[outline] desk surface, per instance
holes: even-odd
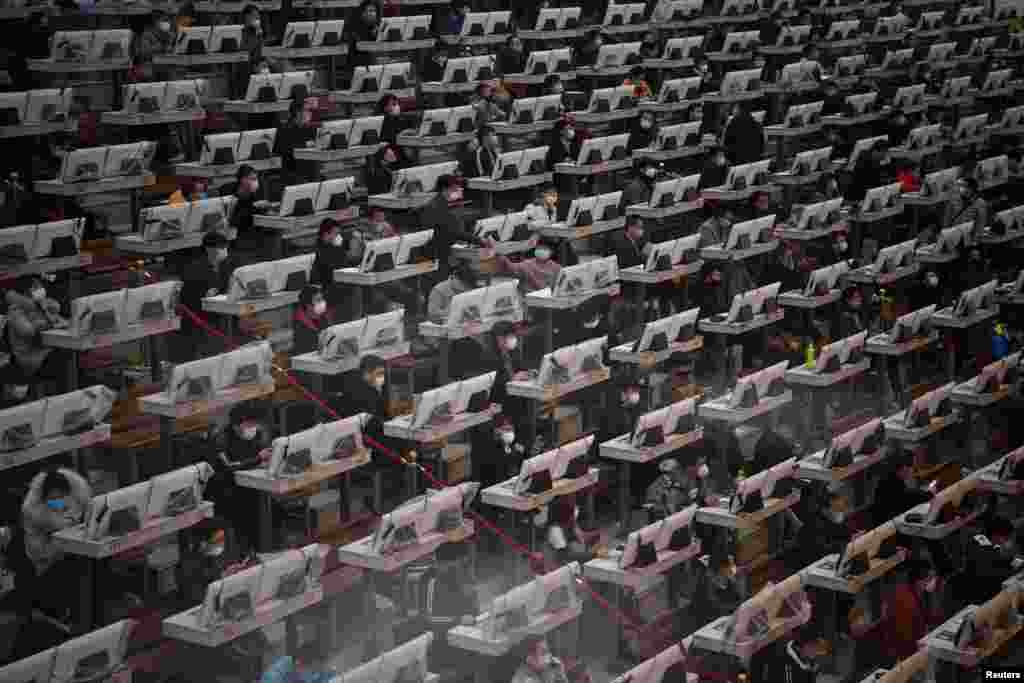
[[[205,647],[217,647],[235,640],[251,632],[278,622],[302,610],[320,603],[323,598],[322,588],[315,587],[288,601],[273,600],[259,605],[254,615],[241,621],[218,624],[210,627],[204,627],[198,623],[202,605],[164,619],[162,623],[163,636]]]
[[[398,570],[412,562],[435,552],[441,544],[461,542],[475,534],[475,527],[472,520],[464,518],[461,529],[445,533],[435,531],[418,540],[416,544],[407,546],[385,554],[372,551],[373,534],[337,549],[340,563],[370,570],[390,573]]]
[[[53,537],[56,544],[64,552],[95,559],[106,558],[147,545],[156,540],[198,524],[204,520],[214,516],[214,503],[204,500],[196,509],[179,515],[149,521],[142,529],[120,537],[108,537],[94,540],[85,538],[85,525],[81,524],[55,533]]]
[[[561,479],[553,482],[552,488],[545,492],[536,494],[515,494],[515,487],[518,480],[518,476],[482,490],[480,494],[482,502],[499,507],[520,512],[527,512],[539,509],[559,497],[576,493],[598,483],[600,476],[599,469],[593,468],[586,475],[573,479]]]
[[[781,306],[810,310],[833,304],[841,298],[842,294],[842,290],[838,289],[833,289],[826,294],[819,296],[805,296],[801,290],[794,290],[780,294],[777,298],[777,302]]]
[[[168,333],[180,329],[181,321],[179,316],[126,326],[117,332],[111,334],[74,336],[66,329],[45,330],[42,334],[43,343],[48,346],[81,351],[110,347],[119,344]]]
[[[824,457],[826,450],[820,450],[803,459],[798,462],[798,477],[831,483],[843,481],[857,474],[878,463],[887,456],[888,450],[886,446],[882,447],[870,453],[857,455],[849,466],[828,468],[824,467]]]
[[[668,435],[664,443],[651,447],[635,447],[630,444],[631,434],[626,434],[600,444],[599,449],[601,457],[624,462],[640,464],[648,463],[658,459],[672,452],[697,442],[703,439],[703,428],[697,428],[689,432]]]
[[[580,294],[560,296],[553,296],[549,287],[529,293],[525,296],[526,305],[530,307],[560,310],[575,308],[597,296],[616,297],[620,292],[620,287],[617,283],[605,288],[589,290]]]
[[[237,317],[249,316],[259,312],[278,309],[298,303],[299,291],[281,291],[264,298],[230,301],[227,295],[220,295],[212,297],[203,297],[202,302],[202,309],[208,312]]]
[[[161,65],[184,67],[248,62],[250,54],[246,51],[234,52],[186,55],[182,54],[158,54],[153,57],[154,64]]]
[[[95,62],[67,61],[57,61],[50,58],[27,60],[29,70],[42,73],[53,73],[51,74],[102,72],[128,70],[132,64],[130,59]]]
[[[870,224],[890,219],[903,213],[904,208],[901,202],[897,202],[896,206],[872,212],[854,212],[850,213],[847,219],[852,222]],[[867,281],[872,282],[876,281],[878,277],[874,275],[870,275]],[[893,277],[886,281],[898,279],[897,277]],[[909,268],[916,268],[917,264],[915,264]],[[905,269],[897,269],[897,273]],[[906,274],[912,274],[916,269],[911,272]],[[904,275],[898,276],[903,277]]]
[[[555,164],[555,173],[576,176],[587,176],[596,175],[628,169],[632,166],[633,162],[631,158],[628,157],[623,159],[602,162],[591,164],[559,163]],[[630,110],[635,112],[634,116],[640,112],[637,110]]]
[[[687,547],[676,551],[667,550],[657,554],[657,563],[643,567],[632,567],[625,569],[620,568],[618,558],[597,558],[584,564],[584,575],[589,579],[640,590],[651,585],[656,579],[680,564],[700,555],[702,549],[700,540],[696,540]]]
[[[282,157],[277,156],[266,159],[254,160],[227,164],[211,165],[201,164],[197,162],[181,163],[174,166],[175,174],[179,176],[195,177],[211,179],[222,178],[236,175],[239,168],[244,165],[252,166],[257,171],[263,171],[280,169],[282,164]]]
[[[866,372],[870,367],[871,361],[868,357],[857,363],[849,363],[842,365],[837,372],[817,372],[813,369],[802,365],[787,369],[784,380],[789,384],[811,387],[822,388],[830,387]]]
[[[350,222],[359,216],[359,206],[349,206],[344,209],[323,211],[301,216],[285,216],[261,214],[254,215],[254,222],[256,226],[286,232],[319,227],[324,220],[331,219],[338,222]]]
[[[351,285],[364,286],[373,286],[435,272],[438,268],[438,261],[405,265],[381,272],[361,272],[358,267],[338,269],[334,271],[335,282]]]
[[[421,336],[429,338],[455,340],[479,336],[491,330],[496,323],[503,321],[514,323],[522,322],[523,317],[518,309],[519,315],[496,316],[484,322],[478,323],[467,323],[463,325],[454,327],[438,324],[428,321],[421,322],[418,329]]]
[[[866,573],[851,577],[838,576],[835,569],[839,559],[839,554],[830,554],[806,568],[801,573],[805,582],[816,587],[847,594],[858,594],[869,584],[884,576],[901,564],[906,558],[906,553],[901,550],[891,557],[886,559],[871,558],[869,569]]]
[[[201,108],[193,110],[184,110],[161,111],[150,113],[140,113],[128,111],[118,111],[102,112],[101,117],[102,124],[117,126],[135,126],[158,125],[197,121],[202,121],[206,114],[205,110]]]
[[[515,179],[505,180],[496,180],[488,178],[473,178],[468,180],[468,188],[488,192],[496,192],[511,191],[531,187],[549,182],[553,179],[553,173],[547,173],[536,174],[523,176]]]
[[[727,335],[738,335],[753,331],[781,321],[785,316],[785,311],[781,308],[773,314],[761,314],[746,322],[735,322],[717,321],[710,318],[701,319],[698,324],[700,330],[704,332]]]
[[[323,359],[318,351],[291,357],[291,369],[297,371],[332,376],[356,370],[363,356],[374,355],[386,361],[406,356],[410,353],[411,343],[406,341],[387,347],[383,347],[361,350],[358,355],[332,360]]]
[[[554,612],[544,612],[541,618],[519,629],[505,633],[498,637],[490,637],[485,625],[489,622],[490,616],[486,613],[478,616],[475,625],[458,625],[448,631],[448,642],[452,646],[486,656],[497,657],[507,654],[517,645],[528,637],[543,636],[559,627],[580,617],[583,610],[581,603],[571,607]]]
[[[981,489],[1004,495],[1019,495],[1024,492],[1024,480],[1005,480],[999,478],[1000,471],[1007,456],[1003,456],[996,461],[974,472],[969,476],[977,480]]]
[[[992,309],[980,309],[974,312],[971,316],[965,317],[955,315],[952,307],[938,310],[930,319],[932,324],[936,327],[940,327],[960,329],[965,329],[986,321],[998,315],[999,311],[998,308]]]
[[[79,254],[74,256],[38,259],[15,266],[6,266],[0,273],[0,280],[20,277],[24,275],[30,275],[48,273],[80,268],[92,264],[94,257],[90,254]]]
[[[273,381],[266,384],[249,385],[244,387],[233,387],[220,392],[213,398],[195,401],[173,402],[164,391],[139,398],[141,412],[174,419],[185,418],[218,411],[240,402],[269,396],[277,389]]]
[[[679,202],[667,207],[651,207],[647,204],[639,204],[628,206],[626,210],[627,215],[636,215],[646,219],[658,220],[669,218],[698,210],[703,208],[703,202],[699,200],[688,202]]]
[[[112,192],[123,192],[136,190],[155,184],[155,176],[147,175],[122,176],[82,182],[66,183],[59,180],[45,180],[37,181],[32,185],[36,191],[42,194],[71,197]]]
[[[111,435],[111,426],[107,424],[101,424],[89,431],[67,436],[58,436],[41,439],[36,445],[29,449],[0,453],[0,471],[43,460],[64,453],[82,448],[86,448],[109,440]]]
[[[394,418],[384,423],[383,427],[385,435],[391,437],[419,443],[434,443],[448,437],[474,427],[490,422],[502,409],[501,405],[492,404],[489,408],[481,412],[465,413],[456,416],[450,421],[440,425],[425,425],[418,427],[411,427],[412,415],[405,415]]]
[[[69,118],[64,121],[49,123],[43,123],[33,124],[25,123],[14,125],[0,126],[0,139],[47,135],[52,133],[67,132],[74,132],[78,130],[78,119]]]
[[[263,49],[263,55],[267,57],[290,59],[309,59],[340,56],[348,53],[348,45],[343,43],[331,46],[325,46],[300,48],[277,46],[265,46]]]
[[[239,486],[275,495],[289,495],[336,477],[370,462],[370,452],[364,449],[351,456],[331,462],[314,465],[311,469],[299,476],[293,477],[272,477],[265,468],[235,472],[235,483]]]
[[[657,284],[674,280],[677,278],[699,272],[703,266],[703,261],[699,260],[693,262],[676,265],[667,270],[646,271],[643,265],[626,268],[619,271],[619,276],[622,281],[646,284]]]
[[[565,384],[554,384],[542,386],[533,381],[509,381],[506,385],[507,393],[511,396],[541,401],[551,401],[606,381],[610,379],[611,373],[608,367],[590,372],[582,373],[575,379]]]
[[[299,148],[294,150],[293,154],[296,160],[320,163],[328,163],[348,160],[363,159],[376,153],[385,143],[370,145],[356,145],[338,149]]]
[[[628,343],[612,348],[609,353],[610,360],[614,362],[636,364],[643,368],[653,367],[667,360],[677,353],[690,353],[703,348],[703,336],[697,335],[684,342],[673,342],[668,348],[658,351],[633,352],[634,343]]]
[[[930,656],[959,665],[965,668],[973,669],[990,656],[994,654],[1006,643],[1018,635],[1024,628],[1024,624],[1019,623],[1000,628],[995,628],[985,642],[977,644],[979,646],[960,649],[955,644],[956,634],[962,622],[980,606],[969,605],[918,642],[928,650]]]
[[[907,514],[916,513],[926,517],[928,512],[929,504],[925,503],[903,513],[897,516],[892,520],[898,531],[904,535],[918,537],[933,540],[941,540],[971,523],[982,514],[984,510],[977,510],[969,514],[960,516],[947,524],[911,523],[906,521]]]
[[[887,437],[900,441],[917,442],[959,422],[955,414],[942,418],[933,418],[928,425],[918,428],[909,428],[904,426],[904,419],[905,411],[901,411],[883,420]]]
[[[721,261],[736,261],[743,260],[775,251],[779,245],[779,240],[772,240],[765,242],[759,243],[745,249],[726,249],[723,244],[705,247],[700,250],[702,257],[708,260]]]
[[[865,353],[890,356],[902,356],[911,352],[921,350],[938,340],[938,334],[934,333],[926,337],[921,336],[899,343],[893,343],[887,332],[869,337],[865,344]]]
[[[597,221],[587,226],[569,226],[564,223],[555,223],[540,227],[538,231],[544,236],[559,239],[584,239],[599,234],[623,228],[625,224],[625,216],[617,219]]]
[[[799,491],[795,491],[784,498],[768,498],[764,500],[764,508],[754,513],[731,513],[727,507],[706,507],[698,508],[697,515],[697,521],[708,524],[733,529],[744,530],[751,529],[763,523],[771,517],[792,507],[800,501],[801,495]]]

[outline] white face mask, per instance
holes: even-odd
[[[344,240],[342,235],[338,234],[333,237],[331,241],[332,245],[336,247],[340,247],[344,245]]]
[[[207,557],[213,558],[220,557],[225,551],[225,544],[216,544],[204,543],[201,550],[202,554]]]
[[[505,340],[504,346],[507,351],[514,351],[518,346],[519,341],[517,337],[510,337]]]
[[[515,440],[515,431],[510,431],[504,430],[499,432],[499,436],[501,440],[504,444],[509,445],[513,444]]]
[[[534,253],[537,259],[543,260],[547,260],[551,257],[551,253],[550,249],[544,248],[537,248]]]
[[[637,392],[632,392],[624,394],[624,402],[628,405],[635,405],[639,403],[640,399],[640,394]]]
[[[384,387],[386,381],[386,377],[378,376],[373,379],[373,386],[378,390]]]
[[[927,283],[929,287],[936,287],[938,284],[938,277],[937,277],[932,276],[927,278]]]
[[[47,293],[45,288],[37,288],[32,290],[31,294],[32,298],[36,301],[41,301],[45,299]]]
[[[327,305],[326,301],[319,301],[313,304],[313,309],[315,316],[321,316],[325,313],[327,309]]]
[[[643,120],[640,122],[641,128],[646,129],[650,129],[653,125],[651,121],[647,120]]]
[[[845,240],[837,242],[837,250],[842,253],[846,252],[848,248],[848,243]]]
[[[709,467],[705,464],[700,465],[697,471],[697,478],[703,479],[709,476],[710,472]]]
[[[11,385],[9,390],[12,397],[18,399],[22,399],[26,397],[29,389],[28,385]]]
[[[657,174],[657,170],[653,168],[649,168],[645,170],[645,176],[648,178],[654,178]]]
[[[216,260],[219,262],[225,261],[228,257],[228,249],[218,249],[215,253]]]
[[[570,140],[574,139],[576,134],[574,129],[566,129],[565,132],[566,137],[569,141]]]
[[[600,317],[598,317],[584,323],[584,327],[587,329],[594,329],[598,327],[601,321]]]
[[[259,69],[259,73],[262,75],[266,75],[270,74],[270,68],[265,66],[264,66]]]
[[[240,433],[241,436],[244,440],[249,441],[255,439],[258,433],[258,428],[253,426],[254,427],[247,427],[241,430]]]
[[[171,30],[171,25],[169,21],[161,21],[157,23],[157,29],[164,33],[169,33]]]

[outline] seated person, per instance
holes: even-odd
[[[318,351],[320,333],[330,325],[327,302],[320,285],[307,285],[300,293],[299,302],[293,317],[293,340],[291,353],[296,355]]]
[[[655,520],[663,519],[684,509],[692,503],[690,496],[690,485],[677,459],[669,457],[664,459],[657,464],[661,475],[648,486],[645,497],[645,502]]]
[[[455,295],[477,288],[479,278],[479,274],[473,266],[464,261],[458,260],[451,266],[449,278],[436,284],[429,294],[427,315],[429,320],[436,324],[443,325],[447,324],[452,300]]]
[[[19,279],[15,288],[7,290],[5,297],[8,306],[6,332],[14,362],[26,378],[30,378],[33,383],[42,381],[51,380],[63,385],[67,376],[68,351],[47,346],[42,343],[41,334],[45,330],[67,328],[68,322],[61,314],[61,304],[48,296],[46,284],[40,277],[26,276]],[[72,387],[64,387],[62,391],[70,391]]]
[[[608,255],[617,256],[619,269],[623,269],[641,265],[645,263],[650,246],[645,238],[644,221],[640,216],[630,215],[626,219],[626,225],[623,231],[616,231],[611,237]]]
[[[564,664],[551,653],[545,638],[541,637],[535,637],[526,642],[526,657],[524,661],[516,671],[511,683],[569,683]]]
[[[338,307],[346,308],[350,298],[348,290],[334,281],[334,270],[360,265],[361,250],[353,241],[350,230],[347,236],[342,225],[332,219],[328,218],[321,223],[315,250],[315,256],[311,272],[311,281],[323,287],[323,292],[329,304]]]
[[[561,266],[556,257],[558,245],[546,239],[541,241],[534,247],[533,257],[514,262],[504,255],[497,255],[497,260],[499,271],[516,275],[524,285],[527,293],[554,286]]]
[[[556,187],[552,184],[545,184],[538,191],[533,201],[525,207],[531,229],[536,229],[556,223],[560,219],[559,208],[559,195]]]
[[[713,552],[701,560],[704,571],[699,579],[692,608],[697,614],[699,623],[704,624],[733,613],[744,599],[737,580],[737,568],[733,558],[724,554]]]
[[[525,446],[516,440],[516,430],[511,418],[505,414],[495,418],[492,429],[482,429],[473,442],[472,451],[473,466],[476,470],[473,478],[480,482],[482,488],[486,488],[504,481],[518,473],[525,453]]]
[[[484,124],[479,126],[476,134],[477,142],[471,155],[467,155],[462,165],[463,175],[468,178],[491,177],[500,155],[502,151],[500,141],[494,129],[489,125]]]
[[[181,297],[182,304],[194,313],[202,312],[202,298],[228,294],[230,279],[236,265],[229,253],[229,242],[223,234],[216,232],[209,232],[202,237],[203,253],[185,267]],[[182,317],[181,335],[189,340],[183,345],[174,345],[172,356],[183,361],[192,360],[197,349],[221,348],[221,340],[211,340],[207,330],[195,324],[188,315]]]
[[[498,97],[494,83],[490,81],[481,81],[477,88],[475,95],[469,100],[476,112],[476,121],[478,126],[486,126],[492,123],[505,121],[508,117],[507,113]]]
[[[506,38],[505,45],[498,50],[497,59],[497,70],[501,75],[518,74],[523,73],[526,62],[526,54],[524,51],[522,38],[515,34],[511,34]]]
[[[143,76],[148,80],[155,79],[160,71],[153,66],[153,56],[167,54],[172,50],[175,35],[171,23],[170,17],[163,11],[155,8],[150,17],[149,23],[135,41],[134,50],[134,61],[137,68],[141,70]]]
[[[461,667],[465,655],[464,651],[447,643],[447,632],[456,625],[474,623],[480,607],[474,584],[466,578],[465,563],[466,550],[464,544],[443,544],[436,552],[436,564],[419,583],[420,593],[419,602],[428,627],[434,631],[435,637],[428,656],[428,670],[432,672],[445,672]]]
[[[384,436],[383,423],[390,418],[388,404],[390,393],[387,378],[387,365],[381,357],[370,354],[361,358],[358,372],[347,378],[343,393],[333,403],[332,408],[340,415],[354,415],[358,413],[367,413],[370,417],[363,431],[366,447],[371,450],[374,466],[392,471],[404,467],[397,459],[399,454],[393,440]],[[401,484],[401,477],[385,477],[385,483]]]

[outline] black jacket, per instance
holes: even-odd
[[[876,491],[875,502],[873,506],[873,516],[874,526],[878,526],[916,506],[930,501],[932,496],[925,491],[908,489],[902,480],[893,472],[880,482]]]
[[[611,242],[609,251],[609,255],[617,256],[619,268],[628,268],[644,264],[645,258],[642,251],[645,245],[645,240],[635,242],[627,237],[623,231],[616,231],[611,238]]]
[[[226,294],[229,289],[231,275],[235,267],[230,256],[227,260],[213,267],[205,253],[185,267],[181,300],[183,304],[201,315],[202,309],[201,301],[206,295],[209,290],[214,289],[220,294]]]
[[[575,162],[579,154],[580,144],[574,139],[567,147],[561,139],[559,139],[550,144],[546,158],[546,164],[549,170],[553,172],[555,164],[566,162]]]
[[[699,186],[701,189],[713,187],[718,187],[724,184],[728,176],[729,169],[728,165],[719,166],[709,162],[704,164],[699,182]]]
[[[772,646],[772,650],[763,658],[763,666],[758,677],[758,671],[754,671],[755,677],[753,683],[815,683],[818,677],[816,669],[809,663],[803,661],[796,650],[796,644],[792,641],[784,642],[780,641]]]
[[[467,228],[463,219],[449,207],[447,197],[444,192],[440,192],[421,212],[421,221],[422,229],[434,229],[433,243],[436,257],[439,262],[439,279],[447,278],[449,270],[449,260],[453,243],[460,242],[481,246],[483,242]]]
[[[322,318],[318,320],[309,318],[299,309],[295,314],[292,321],[293,339],[291,352],[293,355],[313,352],[318,350],[320,332],[328,326],[326,318]]]
[[[736,165],[755,162],[762,159],[764,152],[765,144],[763,127],[750,113],[742,112],[734,117],[728,124],[724,132],[723,141],[727,156],[732,164]]]
[[[474,457],[473,466],[475,470],[474,476],[478,477],[482,487],[486,488],[502,482],[518,472],[525,454],[517,449],[515,444],[506,448],[505,444],[496,440],[493,430],[488,428],[478,431],[473,441],[472,450]]]
[[[642,178],[637,177],[630,181],[623,190],[622,201],[623,206],[627,207],[631,205],[640,204],[644,204],[649,202],[653,191],[653,185]]]
[[[506,47],[502,47],[498,52],[497,59],[497,63],[498,73],[504,75],[522,73],[525,67],[526,57],[523,51],[515,51],[511,50]]]

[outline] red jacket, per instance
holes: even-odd
[[[897,173],[897,181],[900,183],[902,192],[916,192],[921,190],[921,179],[910,170],[902,170]]]
[[[921,601],[909,584],[901,583],[892,589],[883,600],[883,620],[876,632],[877,637],[881,640],[880,647],[882,654],[888,657],[902,660],[915,654],[919,650],[918,641],[928,633],[930,626],[930,617]]]

